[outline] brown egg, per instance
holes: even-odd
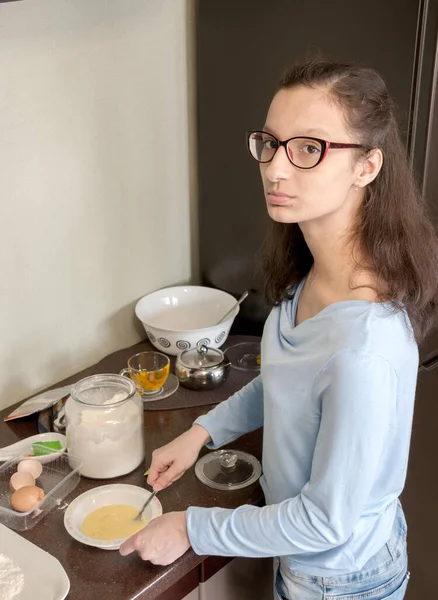
[[[40,488],[36,486],[30,485],[21,488],[14,492],[11,497],[10,502],[13,509],[19,512],[26,512],[32,509],[44,496],[44,491]]]
[[[32,474],[23,470],[22,472],[18,472],[13,474],[9,483],[11,491],[15,491],[25,486],[35,486],[35,480]]]
[[[27,459],[20,462],[17,467],[17,471],[20,472],[25,471],[31,473],[35,480],[41,475],[42,471],[42,465],[39,461],[32,459]]]

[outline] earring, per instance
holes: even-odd
[[[355,186],[354,189],[355,192],[357,192],[359,188],[357,187],[359,186]]]

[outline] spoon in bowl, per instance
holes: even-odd
[[[144,511],[146,508],[156,495],[158,493],[155,491],[153,491],[151,495],[148,498],[141,509],[138,514],[134,519],[134,521],[141,521],[142,516]]]
[[[238,306],[246,299],[250,292],[246,291],[245,291],[236,302],[232,307],[232,308],[228,310],[225,314],[215,325],[218,325],[226,319],[235,309]]]

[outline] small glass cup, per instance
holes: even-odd
[[[147,398],[160,395],[163,391],[163,387],[168,377],[170,369],[170,359],[165,355],[161,353],[152,351],[147,351],[135,355],[129,358],[128,363],[128,368],[120,370],[120,375],[130,377],[136,385],[137,391],[142,397]]]

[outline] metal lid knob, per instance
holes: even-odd
[[[204,344],[201,342],[199,342],[197,346],[197,350],[199,354],[203,355],[207,354],[208,350],[208,347]]]

